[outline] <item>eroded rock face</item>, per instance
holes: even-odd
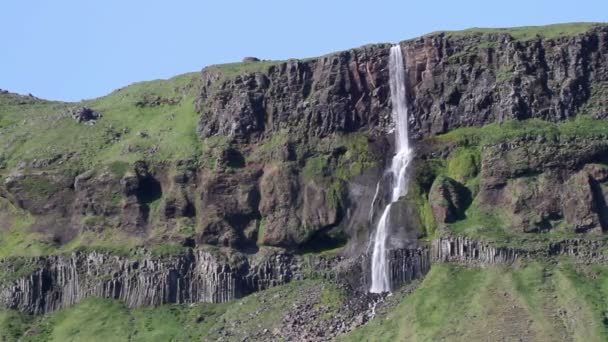
[[[400,43],[405,55],[409,98],[410,136],[418,140],[458,128],[534,118],[557,122],[585,113],[597,118],[605,118],[607,111],[603,84],[608,81],[608,28],[598,26],[583,34],[553,38],[515,39],[507,33],[434,34]],[[301,147],[319,138],[340,134],[362,133],[369,137],[379,137],[391,131],[390,102],[387,61],[389,45],[373,45],[308,60],[278,63],[226,78],[219,69],[212,67],[202,70],[203,85],[196,105],[200,116],[198,132],[201,138],[224,137],[239,145],[267,142],[269,137],[286,131],[291,140],[276,156],[282,161],[298,161],[300,169],[312,152],[301,153]],[[481,178],[480,199],[483,206],[504,206],[511,216],[513,228],[521,232],[537,232],[554,228],[560,219],[581,226],[575,231],[586,232],[598,231],[599,218],[586,225],[585,210],[596,213],[597,209],[563,208],[566,180],[584,164],[597,161],[605,151],[604,142],[573,142],[513,141],[486,153]],[[341,223],[340,216],[321,208],[324,201],[290,166],[265,163],[259,167],[265,171],[259,183],[260,199],[259,215],[264,219],[263,243],[278,246],[299,245],[312,233]],[[471,200],[472,193],[455,182],[434,186],[429,197],[437,224],[444,224],[460,219]],[[317,199],[309,202],[303,200],[303,194],[317,194]],[[600,191],[595,187],[593,199],[601,200]],[[387,143],[384,150],[391,151]]]
[[[261,196],[260,213],[265,217],[263,233],[261,237],[263,244],[289,247],[304,243],[314,232],[339,223],[339,209],[336,203],[332,202],[331,195],[326,189],[313,182],[300,182],[297,172],[290,168],[283,168],[272,165],[264,169],[264,174],[260,181]]]
[[[564,255],[572,257],[578,261],[589,263],[607,263],[608,255],[605,251],[606,241],[578,239],[568,239],[551,243],[534,249],[526,249],[515,247],[498,247],[490,243],[464,236],[455,236],[445,235],[433,241],[430,247],[430,256],[431,262],[453,262],[473,266],[508,265],[527,259],[534,259],[540,257],[547,258]]]
[[[468,237],[454,237],[446,236],[433,241],[430,253],[432,262],[457,262],[472,265],[511,264],[526,253],[513,248],[499,248],[487,243],[482,242]]]
[[[601,233],[608,230],[608,209],[606,206],[606,202],[608,186],[606,184],[608,168],[603,165],[591,164],[587,164],[582,170],[573,175],[567,180],[565,190],[567,194],[563,196],[562,208],[565,220],[573,226],[576,232],[588,232]]]
[[[32,269],[23,276],[0,284],[0,306],[35,314],[47,313],[70,306],[90,296],[122,300],[129,308],[170,303],[223,302],[291,281],[314,277],[336,282],[356,292],[366,292],[370,283],[370,254],[364,254],[357,258],[313,256],[306,257],[294,255],[281,249],[267,248],[254,255],[235,253],[229,250],[220,251],[190,250],[183,255],[154,258],[146,254],[129,258],[98,252],[84,253],[80,252],[70,255],[0,260],[3,269],[15,273],[24,273],[24,269]],[[389,250],[388,256],[391,284],[393,290],[416,279],[423,278],[430,269],[432,264],[438,262],[452,262],[473,266],[508,265],[530,258],[568,255],[580,261],[591,263],[607,263],[606,241],[575,239],[559,241],[534,249],[519,249],[515,247],[497,247],[489,243],[470,238],[445,235],[435,240],[427,246]]]
[[[470,194],[468,194],[468,190],[463,185],[452,179],[447,177],[437,177],[431,187],[429,195],[429,200],[435,221],[438,223],[450,223],[462,218],[467,205],[470,200]]]

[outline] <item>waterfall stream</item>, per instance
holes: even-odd
[[[371,264],[371,283],[370,292],[375,293],[387,292],[391,290],[389,265],[387,245],[390,229],[390,212],[391,206],[407,193],[407,182],[406,171],[414,153],[409,145],[408,134],[408,114],[405,76],[405,69],[400,45],[391,47],[389,59],[389,68],[392,114],[395,125],[395,143],[396,153],[392,159],[390,168],[386,172],[390,174],[388,178],[392,187],[390,202],[385,208],[377,224],[373,239],[373,248]]]

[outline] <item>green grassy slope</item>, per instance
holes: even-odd
[[[605,341],[608,337],[608,268],[597,266],[576,267],[565,260],[555,265],[534,263],[513,269],[492,268],[484,269],[468,269],[451,265],[435,265],[417,290],[401,302],[393,311],[378,317],[367,325],[340,339],[342,341],[487,341],[511,341],[515,340],[546,341],[572,340],[577,341]]]
[[[195,111],[193,102],[197,92],[200,78],[198,73],[179,75],[171,79],[137,83],[118,90],[104,97],[73,104],[21,98],[11,94],[0,94],[0,143],[5,147],[0,154],[4,168],[9,170],[15,167],[22,161],[52,158],[58,156],[63,161],[61,167],[88,168],[101,163],[107,164],[119,160],[128,162],[143,158],[165,160],[185,159],[194,156],[201,143],[196,136],[197,115]],[[89,107],[103,114],[103,118],[94,126],[79,124],[69,117],[64,116],[66,109],[79,105]],[[175,102],[172,104],[148,105],[146,103],[158,98]],[[159,151],[155,153],[149,153],[155,146]],[[147,137],[142,137],[141,131],[146,133]]]

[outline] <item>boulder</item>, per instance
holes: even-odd
[[[75,107],[68,110],[67,114],[79,123],[83,123],[93,125],[103,116],[98,112],[86,107]]]
[[[434,218],[437,223],[450,223],[455,221],[464,217],[464,212],[470,200],[470,193],[465,186],[450,178],[442,176],[438,176],[432,184],[429,194],[429,199]]]

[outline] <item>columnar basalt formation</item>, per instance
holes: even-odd
[[[456,262],[477,265],[511,264],[520,256],[518,251],[512,248],[503,248],[495,247],[490,244],[484,243],[468,237],[442,237],[433,241],[431,248],[431,259],[435,262]]]
[[[137,307],[170,303],[224,302],[241,297],[249,293],[285,283],[303,276],[292,255],[279,252],[270,252],[254,261],[240,255],[230,259],[217,253],[198,250],[177,257],[157,258],[146,257],[140,258],[126,258],[98,252],[84,253],[80,252],[67,256],[57,256],[34,258],[26,261],[27,266],[33,269],[32,273],[0,287],[1,301],[5,307],[36,314],[49,312],[70,306],[90,296],[122,300],[128,307]],[[4,260],[2,266],[11,269],[11,260]]]

